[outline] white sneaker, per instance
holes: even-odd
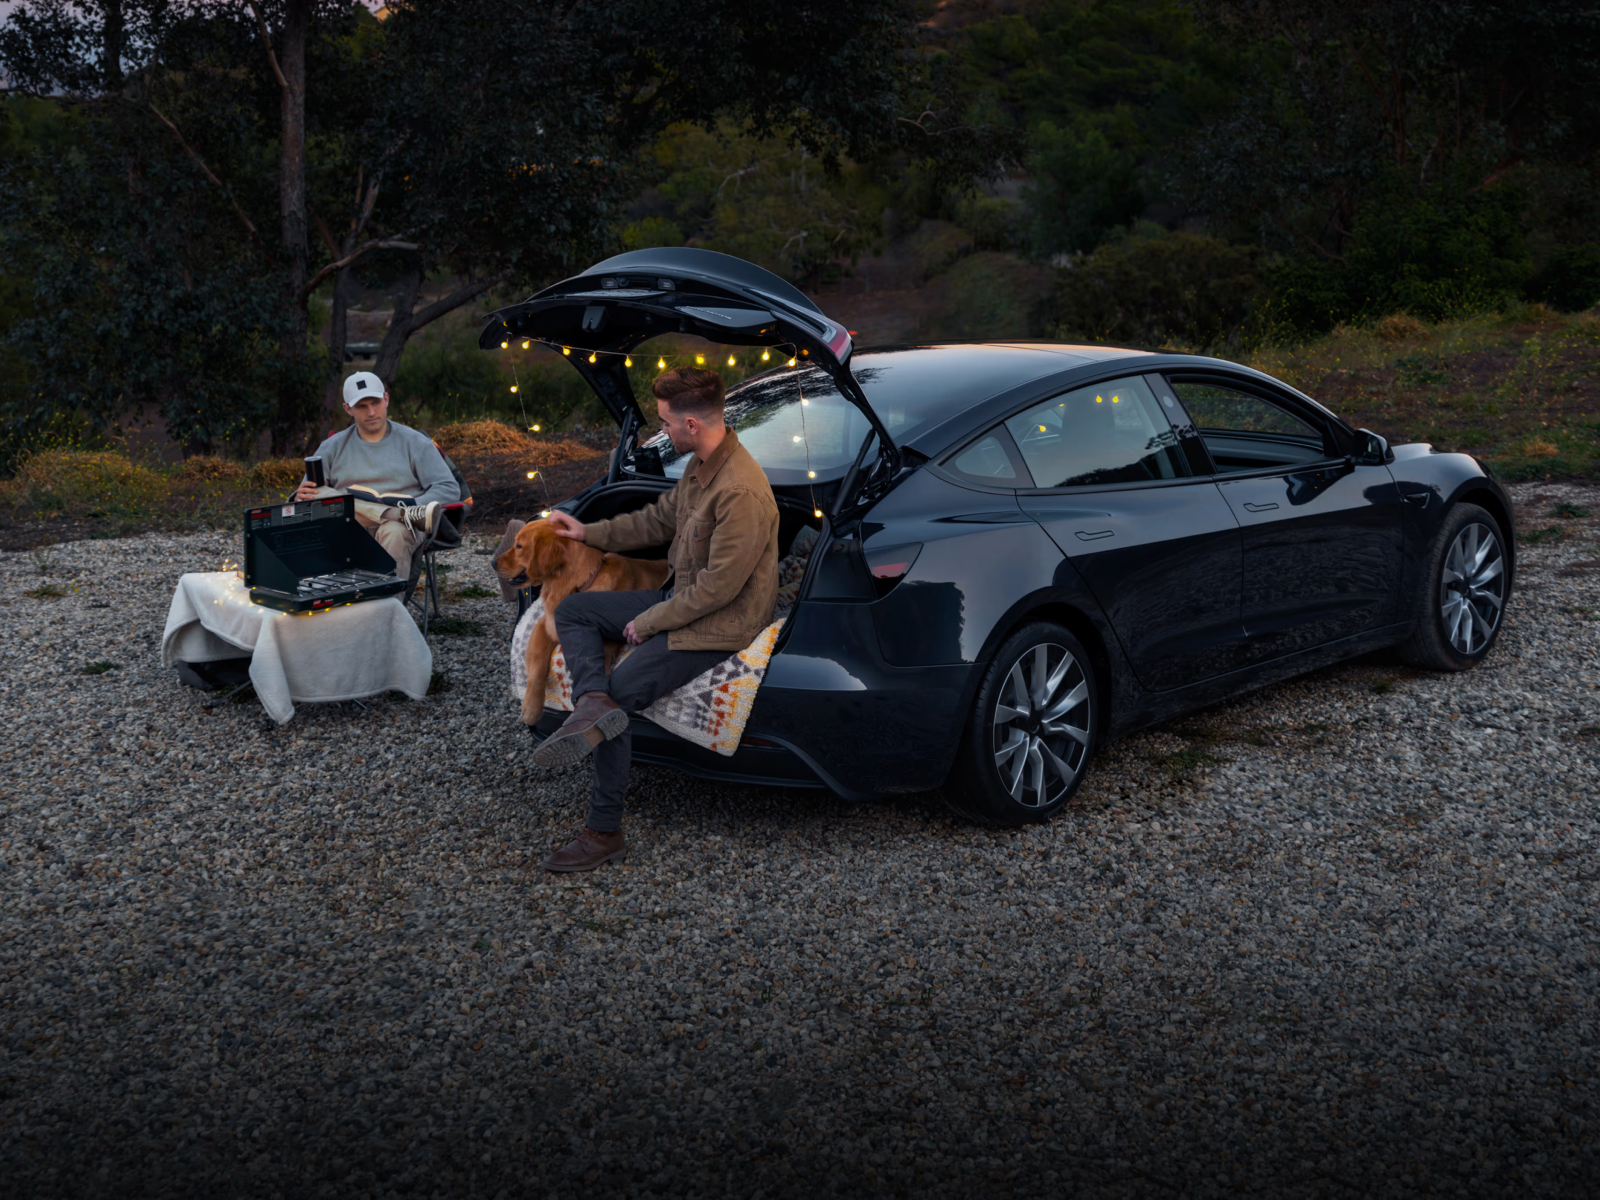
[[[413,531],[427,533],[433,531],[435,514],[439,506],[438,502],[430,502],[425,505],[411,505],[400,508],[401,520]]]

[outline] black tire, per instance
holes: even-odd
[[[1416,628],[1398,648],[1399,656],[1408,663],[1439,671],[1463,671],[1478,665],[1493,647],[1503,624],[1504,609],[1510,597],[1509,563],[1504,531],[1487,511],[1471,503],[1458,503],[1446,515],[1424,561],[1420,585],[1411,603]]]
[[[1079,641],[1064,626],[1036,621],[1016,631],[1003,643],[981,682],[944,795],[947,805],[964,820],[991,827],[1011,828],[1046,820],[1069,801],[1084,777],[1100,729],[1099,696],[1092,660]]]

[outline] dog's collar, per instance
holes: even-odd
[[[587,578],[575,591],[580,593],[584,591],[593,583],[604,564],[606,559],[609,555],[603,553],[602,558],[596,565]]]

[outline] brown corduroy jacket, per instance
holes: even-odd
[[[644,611],[634,621],[635,631],[642,639],[666,631],[671,650],[743,650],[772,619],[776,599],[779,517],[771,488],[762,470],[731,430],[704,462],[693,456],[677,486],[647,507],[586,526],[585,542],[602,550],[622,552],[670,542],[673,596]]]

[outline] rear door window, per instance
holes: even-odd
[[[1136,376],[1079,389],[1053,398],[1004,422],[1016,444],[1037,488],[1049,488],[1145,482],[1176,478],[1186,473],[1175,433],[1147,384]]]

